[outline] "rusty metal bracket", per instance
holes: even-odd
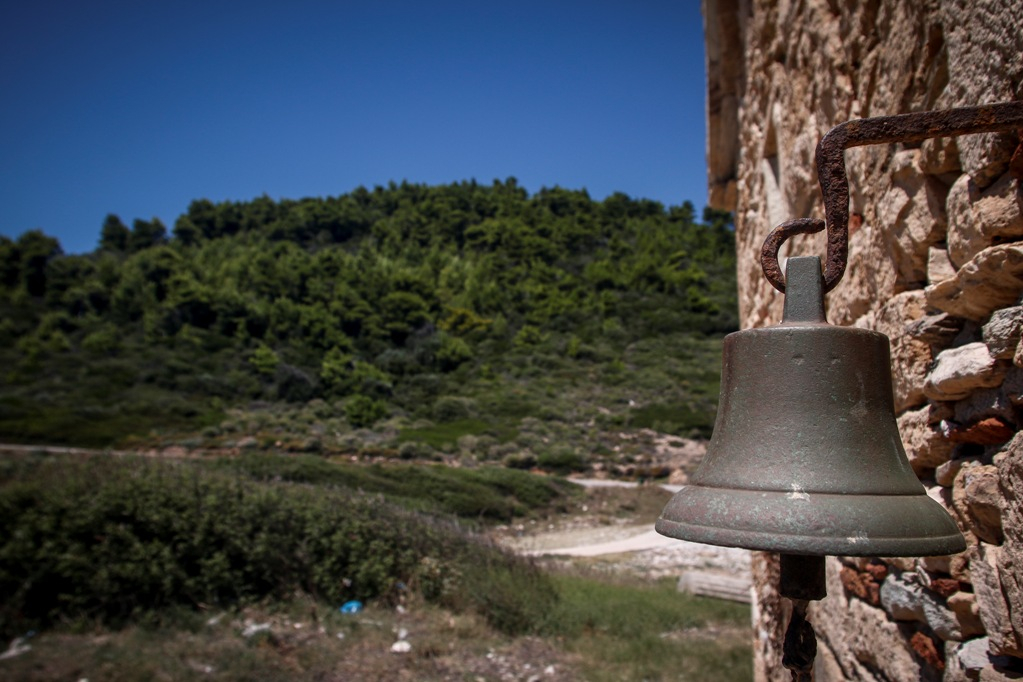
[[[848,257],[849,187],[843,152],[850,147],[900,142],[912,143],[935,137],[947,137],[987,132],[1007,132],[1023,128],[1023,100],[981,106],[852,120],[841,124],[830,130],[818,143],[815,157],[819,183],[824,201],[826,219],[803,218],[786,221],[771,232],[762,248],[761,263],[765,276],[778,291],[785,292],[785,280],[778,258],[780,247],[790,236],[827,231],[827,251],[824,274],[825,292],[832,290],[844,275]]]

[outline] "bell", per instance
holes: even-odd
[[[908,463],[895,421],[888,338],[874,331],[828,325],[824,313],[824,291],[819,257],[788,259],[784,319],[779,325],[736,332],[725,337],[719,406],[714,431],[705,458],[686,486],[671,498],[655,525],[659,533],[674,538],[709,544],[778,552],[789,555],[903,556],[945,555],[965,550],[965,541],[957,526],[940,504],[929,498]]]

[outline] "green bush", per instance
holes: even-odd
[[[467,419],[474,417],[475,406],[472,400],[464,398],[452,396],[445,396],[438,399],[434,404],[432,411],[433,420],[444,423]]]
[[[535,607],[521,605],[505,586],[524,580],[538,586],[523,600],[537,601],[536,590],[553,591],[528,564],[461,531],[457,526],[401,509],[380,500],[341,489],[261,483],[186,463],[169,464],[140,460],[95,459],[87,462],[46,461],[18,472],[7,471],[0,495],[0,635],[9,636],[62,621],[83,619],[118,624],[173,605],[226,607],[268,597],[284,598],[300,590],[334,604],[350,599],[386,598],[395,594],[397,583],[418,584],[424,563],[432,566],[436,579],[454,588],[425,595],[473,609],[507,632],[522,632],[530,623],[519,615]],[[490,580],[499,581],[499,598],[484,597]]]
[[[560,502],[575,487],[564,481],[498,467],[482,467],[470,469],[405,464],[364,466],[341,461],[333,462],[309,455],[278,455],[266,453],[248,453],[239,457],[214,460],[207,466],[224,471],[234,471],[261,482],[280,481],[339,487],[370,493],[379,493],[390,499],[422,509],[456,514],[465,518],[507,521],[530,510],[542,510]]]
[[[369,427],[387,416],[388,410],[386,404],[382,402],[363,395],[354,395],[345,404],[345,414],[348,421],[355,428]]]
[[[537,457],[537,465],[543,469],[564,475],[565,474],[586,470],[587,464],[583,457],[577,453],[567,448],[561,448],[556,450],[542,453]]]

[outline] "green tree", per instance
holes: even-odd
[[[270,376],[274,375],[280,363],[279,357],[275,351],[261,342],[252,353],[249,359],[249,363],[254,367],[259,374]]]
[[[105,250],[117,252],[123,252],[127,250],[131,232],[116,214],[108,214],[105,219],[102,226],[100,240],[100,248]]]
[[[155,246],[162,244],[166,241],[166,226],[156,217],[149,221],[137,219],[133,222],[133,227],[128,239],[128,250],[133,253]]]
[[[349,423],[356,428],[369,427],[388,415],[387,404],[364,395],[353,395],[345,404],[345,416]]]
[[[25,289],[31,296],[40,297],[45,294],[47,283],[47,267],[51,260],[61,255],[62,251],[59,242],[55,239],[44,234],[41,230],[35,229],[24,233],[18,238],[16,246],[19,257],[19,267],[22,283]]]

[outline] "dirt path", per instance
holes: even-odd
[[[637,524],[631,523],[554,530],[521,536],[504,538],[502,542],[515,551],[527,556],[546,557],[551,560],[595,562],[604,568],[632,573],[652,578],[677,577],[689,571],[705,571],[748,580],[750,576],[750,554],[748,550],[713,546],[676,540],[659,535],[652,529],[652,523]]]

